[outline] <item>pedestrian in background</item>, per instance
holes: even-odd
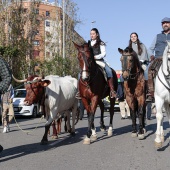
[[[120,78],[120,82],[118,82],[117,97],[117,101],[118,99],[120,109],[121,117],[122,120],[126,118],[130,118],[130,110],[128,105],[125,99],[124,92],[123,82],[123,78],[121,76]]]
[[[8,65],[5,60],[0,57],[0,95],[7,91],[8,88],[11,82],[12,78],[12,76],[11,71]],[[0,144],[0,152],[4,151],[3,150],[3,148]]]
[[[3,129],[3,133],[6,133],[10,131],[10,129],[9,125],[11,122],[14,116],[13,104],[14,92],[13,86],[10,83],[10,85],[7,92],[1,95],[2,107],[2,121]]]

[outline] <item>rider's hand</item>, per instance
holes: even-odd
[[[153,55],[151,56],[150,57],[150,61],[153,61],[155,57]]]

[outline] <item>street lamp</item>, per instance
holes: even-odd
[[[65,0],[62,0],[62,6],[63,18],[63,63],[64,61],[65,59]],[[65,75],[65,67],[64,63],[63,64],[63,75]]]
[[[95,22],[96,24],[96,21],[92,21],[91,24],[91,28],[92,30],[92,26]]]

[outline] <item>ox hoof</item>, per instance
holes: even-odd
[[[138,134],[138,139],[140,140],[144,139],[144,134]]]
[[[48,141],[41,141],[40,145],[47,145],[48,143]]]
[[[155,147],[159,149],[160,148],[162,147],[162,142],[156,142],[155,140]]]
[[[164,143],[164,136],[161,136],[161,142]]]
[[[93,135],[90,137],[91,141],[96,141],[97,139],[97,135]]]
[[[58,136],[53,135],[52,138],[53,139],[58,139]]]
[[[91,141],[89,140],[91,139],[86,137],[83,142],[83,144],[88,145],[89,145]]]
[[[108,136],[112,136],[113,133],[112,130],[108,130]]]
[[[137,133],[131,133],[131,137],[135,138],[136,136],[137,138]]]

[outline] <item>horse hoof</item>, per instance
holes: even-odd
[[[135,138],[136,136],[137,138],[137,133],[131,133],[131,137]]]
[[[160,148],[162,147],[162,142],[156,142],[155,140],[155,147],[159,149]]]
[[[113,133],[112,130],[108,130],[108,136],[112,136]]]
[[[90,137],[91,141],[96,141],[97,139],[97,135],[93,135]]]
[[[101,128],[99,129],[103,132],[107,131],[105,130],[107,129]]]
[[[41,141],[40,145],[47,145],[48,143],[48,141]]]
[[[86,137],[83,142],[83,144],[88,145],[90,145],[90,138],[88,138]]]
[[[164,143],[164,136],[161,136],[161,142]]]
[[[138,139],[140,140],[144,139],[144,134],[138,134]]]

